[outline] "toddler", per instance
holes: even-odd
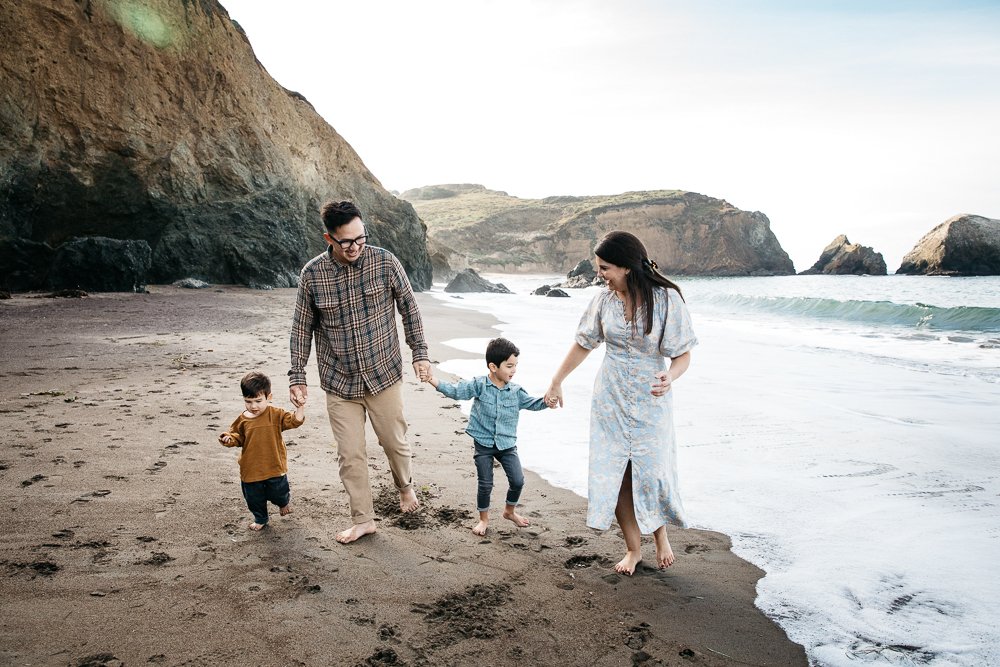
[[[253,515],[253,520],[248,526],[249,530],[259,531],[268,524],[268,500],[279,507],[280,515],[285,516],[291,512],[289,484],[287,478],[287,459],[286,448],[282,438],[282,431],[299,427],[304,421],[304,397],[293,413],[270,405],[272,397],[270,379],[262,373],[254,371],[244,376],[240,384],[245,403],[245,410],[219,438],[220,443],[228,447],[240,447],[242,451],[239,458],[241,488],[248,507]]]

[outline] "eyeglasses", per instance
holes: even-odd
[[[352,239],[336,239],[331,237],[333,241],[337,243],[342,249],[347,250],[353,245],[360,247],[366,243],[367,235],[362,235]]]

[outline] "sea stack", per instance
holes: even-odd
[[[842,234],[835,238],[822,252],[817,262],[809,269],[802,271],[800,275],[821,274],[852,275],[887,275],[887,268],[883,256],[870,247],[850,243],[846,235]]]
[[[896,274],[948,275],[955,276],[1000,275],[1000,220],[968,214],[954,216],[937,226],[924,236],[910,252],[905,255]]]

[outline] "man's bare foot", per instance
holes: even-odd
[[[248,524],[248,529],[252,531],[259,531],[266,527],[266,524],[260,524],[256,522],[252,522]]]
[[[283,507],[279,508],[279,511],[281,516],[285,516],[291,513],[292,513],[293,510],[290,504],[290,503]]]
[[[656,558],[658,569],[664,569],[671,566],[675,562],[675,558],[664,528],[664,530],[654,532],[654,539],[656,547]]]
[[[516,513],[513,507],[508,506],[507,505],[503,513],[504,518],[509,520],[519,527],[526,527],[530,526],[530,521],[522,516]]]
[[[350,528],[336,534],[336,540],[340,543],[344,544],[352,542],[367,534],[371,534],[376,532],[376,528],[374,520],[363,523],[354,525]]]
[[[631,576],[634,572],[636,567],[641,560],[641,556],[640,552],[627,551],[625,557],[614,566],[614,570],[619,573]]]
[[[472,530],[473,533],[479,536],[483,536],[487,533],[488,522],[484,520],[480,520]]]
[[[400,491],[400,510],[404,513],[409,513],[415,511],[420,505],[418,498],[412,486]]]

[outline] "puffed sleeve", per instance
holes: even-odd
[[[574,340],[582,347],[589,350],[597,348],[604,340],[604,333],[601,317],[603,304],[608,293],[603,290],[595,296],[581,318]]]
[[[659,346],[660,354],[665,357],[677,357],[691,350],[698,342],[694,332],[689,311],[684,301],[676,290],[667,288],[665,323]]]

